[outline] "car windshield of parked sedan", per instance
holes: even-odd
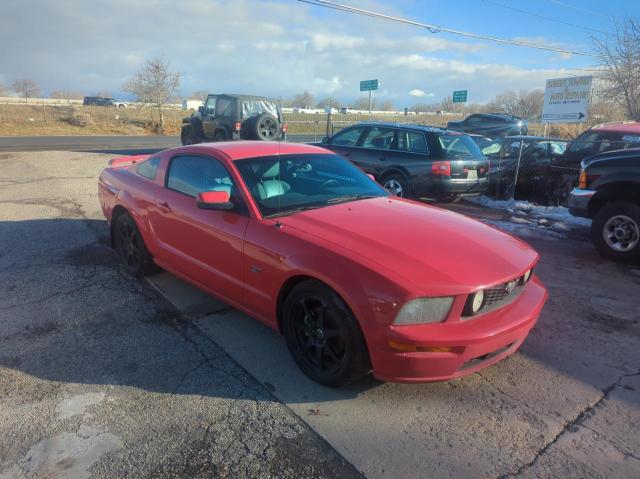
[[[318,208],[334,204],[376,197],[389,196],[388,192],[372,180],[362,171],[349,162],[334,154],[292,154],[237,160],[235,164],[263,215],[269,217],[286,215],[305,210]]]
[[[446,157],[468,157],[466,156],[482,157],[482,153],[476,143],[472,138],[467,135],[457,134],[444,134],[439,136],[439,142],[443,152]]]

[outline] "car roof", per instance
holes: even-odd
[[[572,140],[569,140],[542,136],[526,135],[511,135],[513,136],[499,137],[494,139],[497,140],[501,139],[516,140],[540,141],[555,141],[568,142]]]
[[[630,121],[626,121],[622,122],[615,122],[605,123],[593,126],[590,130],[598,130],[618,132],[631,133],[636,133],[640,134],[640,122]]]
[[[230,141],[226,142],[204,143],[191,146],[188,148],[196,150],[200,150],[204,153],[220,152],[233,161],[249,158],[266,157],[280,154],[284,155],[291,154],[322,154],[333,155],[334,153],[326,149],[311,145],[302,143],[279,142],[263,141]]]
[[[241,101],[248,100],[260,100],[277,101],[274,99],[262,96],[251,95],[239,94],[224,93],[222,94],[210,94],[207,96],[218,96],[216,97],[225,96],[240,99]]]
[[[521,118],[515,116],[510,114],[502,113],[479,113],[476,115],[487,117],[491,117],[504,119],[512,121],[521,121]]]
[[[449,129],[441,127],[424,125],[407,123],[392,122],[388,122],[380,121],[382,122],[365,121],[351,126],[383,126],[396,128],[400,128],[418,131],[422,132],[441,133],[454,133],[458,134],[462,133],[459,130]]]

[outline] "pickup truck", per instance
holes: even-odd
[[[585,158],[581,164],[578,187],[573,189],[569,198],[569,210],[572,215],[592,219],[591,232],[592,240],[596,248],[602,256],[616,261],[628,263],[640,261],[640,147],[631,149],[610,151]]]

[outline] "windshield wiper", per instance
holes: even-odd
[[[264,216],[268,218],[273,218],[277,217],[286,216],[291,214],[309,210],[321,208],[321,207],[325,205],[315,205],[311,206],[307,206],[299,207],[282,211],[268,215]]]
[[[329,199],[326,202],[326,204],[334,204],[346,202],[359,200],[373,198],[377,197],[380,195],[370,194],[353,194],[349,195],[346,195]]]

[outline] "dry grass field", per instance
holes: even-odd
[[[161,131],[158,127],[158,112],[152,108],[131,107],[127,108],[89,107],[76,105],[60,106],[38,104],[34,102],[22,104],[0,104],[0,136],[89,135],[179,135],[182,118],[189,115],[193,112],[170,108],[165,109],[165,128]],[[404,123],[416,123],[434,126],[446,126],[448,121],[460,119],[460,116],[435,115],[393,115],[333,114],[334,131],[361,121],[384,121]],[[285,115],[290,134],[302,134],[313,135],[319,139],[326,134],[326,114],[312,114],[290,113]],[[575,138],[579,133],[594,123],[549,125],[546,135],[561,138]],[[529,133],[533,135],[542,135],[544,131],[543,125],[530,122]]]

